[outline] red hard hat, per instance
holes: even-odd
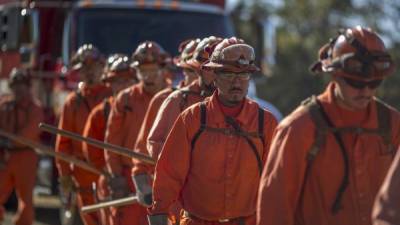
[[[91,44],[84,44],[77,50],[76,54],[72,57],[71,62],[72,67],[74,70],[78,70],[85,66],[89,65],[95,62],[99,62],[103,63],[104,59],[98,48]]]
[[[310,69],[315,72],[328,72],[333,73],[336,75],[358,80],[367,80],[382,79],[393,73],[395,66],[391,57],[387,51],[383,42],[379,36],[369,28],[364,28],[360,26],[357,26],[340,32],[336,38],[332,39],[330,43],[324,45],[319,52],[319,61]]]
[[[210,59],[210,57],[212,54],[214,49],[223,39],[218,37],[212,36],[211,36],[201,40],[199,44],[197,46],[193,53],[193,56],[187,62],[187,64],[193,68],[196,68],[200,69],[201,65]]]
[[[130,66],[130,62],[128,58],[129,57],[121,57],[114,60],[114,61],[109,68],[107,73],[103,74],[102,79],[103,82],[111,82],[115,79],[121,77],[125,77],[135,79],[135,73]]]
[[[187,63],[191,58],[192,57],[195,50],[200,41],[200,39],[190,39],[181,43],[179,47],[179,52],[182,53],[178,56],[174,58],[174,62],[176,66],[183,68],[191,68]]]
[[[252,72],[259,71],[259,68],[254,64],[255,56],[254,49],[249,45],[244,43],[244,41],[235,37],[231,37],[233,38],[225,39],[216,46],[211,56],[210,61],[201,67],[210,69],[222,71],[226,71],[238,73],[243,72]]]
[[[146,41],[138,45],[135,51],[132,55],[132,62],[131,66],[133,67],[137,67],[141,65],[148,64],[155,64],[159,65],[163,67],[167,65],[170,61],[171,60],[169,55],[160,45],[155,42],[151,41]]]

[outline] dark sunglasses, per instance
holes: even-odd
[[[382,83],[383,80],[381,79],[369,81],[360,81],[352,79],[347,78],[343,78],[344,81],[350,86],[357,89],[363,89],[366,87],[368,87],[370,89],[375,89],[379,87]]]

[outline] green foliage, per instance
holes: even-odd
[[[288,114],[299,105],[301,101],[313,94],[317,94],[323,91],[329,79],[329,75],[312,75],[308,70],[309,66],[317,59],[317,54],[320,47],[328,42],[330,38],[336,35],[339,28],[353,26],[359,23],[365,26],[370,26],[385,35],[385,41],[389,40],[391,44],[390,51],[395,58],[395,62],[399,62],[400,56],[400,38],[395,38],[393,27],[381,26],[384,23],[392,22],[394,28],[400,28],[397,22],[400,17],[400,3],[395,3],[389,0],[376,1],[372,0],[357,0],[358,4],[351,0],[283,0],[283,6],[274,8],[270,5],[266,5],[264,1],[256,0],[250,2],[242,0],[232,14],[239,36],[260,50],[257,44],[260,38],[258,22],[273,17],[278,17],[280,21],[277,28],[276,43],[277,51],[275,55],[276,64],[271,67],[272,76],[267,78],[265,82],[258,85],[258,94],[265,99],[276,105],[284,114]],[[392,77],[388,78],[377,94],[394,107],[400,108],[400,93],[399,89],[400,75],[397,71]],[[389,15],[387,10],[392,10]]]

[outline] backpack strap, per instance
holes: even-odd
[[[109,101],[107,100],[109,99],[106,99],[103,101],[104,105],[103,110],[103,114],[105,122],[106,124],[108,120],[108,119],[111,109],[111,105]]]
[[[194,136],[191,142],[191,148],[193,152],[195,145],[195,144],[197,140],[203,131],[205,130],[206,126],[206,107],[205,102],[201,102],[200,105],[200,127],[199,129]]]
[[[263,144],[263,146],[265,146],[264,131],[264,111],[260,106],[258,109],[258,133],[259,137],[261,140]]]
[[[134,109],[130,106],[129,101],[129,89],[124,91],[127,93],[124,94],[123,99],[124,102],[123,109],[126,111],[132,112],[133,110]]]
[[[313,163],[312,162],[318,154],[320,150],[325,143],[326,134],[329,132],[329,127],[327,123],[320,112],[320,107],[318,103],[317,104],[317,100],[316,96],[311,96],[311,97],[302,102],[302,106],[306,108],[306,109],[309,113],[312,120],[316,128],[315,133],[314,142],[308,152],[307,156],[307,160],[309,163]]]
[[[305,180],[308,176],[313,161],[320,150],[325,140],[328,131],[332,128],[334,128],[334,125],[324,110],[321,104],[315,96],[312,96],[310,100],[305,104],[316,127],[316,131],[315,139],[314,143],[309,152],[307,156],[308,164],[306,170]],[[336,194],[336,196],[331,208],[331,212],[335,215],[340,211],[341,207],[341,202],[343,195],[349,184],[349,160],[345,146],[339,132],[332,132],[338,145],[339,145],[343,157],[344,169],[344,175],[342,181]]]
[[[182,88],[184,89],[179,89],[179,91],[182,96],[182,101],[180,103],[180,108],[182,112],[185,108],[186,105],[187,107],[188,99],[189,95],[194,95],[201,96],[201,93],[189,90],[188,88]]]
[[[258,153],[257,148],[253,141],[246,135],[241,135],[247,142],[249,145],[256,158],[260,176],[261,176],[263,169],[263,163],[261,157]],[[241,128],[237,123],[234,118],[230,117],[225,117],[225,121],[234,128],[236,132],[240,133],[243,132]]]
[[[81,103],[83,102],[85,105],[89,113],[91,110],[89,103],[86,98],[82,95],[81,91],[79,89],[75,91],[75,93],[77,97],[76,105],[76,109],[78,109],[79,108]]]
[[[379,99],[376,98],[377,115],[378,123],[378,131],[380,136],[382,137],[386,147],[387,147],[387,153],[391,153],[394,157],[395,153],[395,149],[392,143],[391,136],[392,138],[391,119],[391,114],[390,107],[385,103]]]

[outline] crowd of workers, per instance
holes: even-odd
[[[137,158],[132,158],[60,135],[57,136],[55,151],[69,155],[86,162],[107,175],[99,175],[62,160],[56,159],[61,189],[65,193],[76,191],[78,208],[135,195],[138,202],[126,205],[103,208],[94,213],[80,213],[85,225],[165,225],[170,224],[193,225],[207,224],[218,225],[291,225],[297,224],[318,225],[392,225],[400,223],[400,194],[396,192],[400,186],[400,155],[395,156],[400,143],[400,115],[398,111],[375,97],[378,87],[396,68],[379,35],[368,28],[358,26],[343,30],[320,49],[317,62],[310,67],[311,72],[328,74],[331,80],[323,93],[309,98],[279,123],[273,115],[246,96],[252,74],[260,69],[255,64],[254,49],[242,40],[234,37],[225,39],[213,36],[185,41],[179,47],[180,56],[173,58],[156,42],[146,41],[139,45],[130,58],[123,54],[113,54],[106,59],[96,47],[90,44],[82,45],[71,60],[72,70],[78,71],[81,81],[77,89],[69,94],[64,104],[58,125],[59,129],[127,148],[152,158],[156,166]],[[34,213],[32,197],[37,161],[37,155],[24,145],[2,137],[0,141],[0,220],[4,214],[3,204],[13,189],[16,190],[19,205],[14,223],[20,225],[32,224]],[[30,95],[30,78],[25,70],[13,69],[8,83],[13,94],[0,99],[0,129],[38,142],[40,131],[37,124],[43,120],[40,104]],[[183,70],[184,78],[177,87],[172,86],[172,69],[173,64]],[[93,195],[93,183],[97,187]]]

